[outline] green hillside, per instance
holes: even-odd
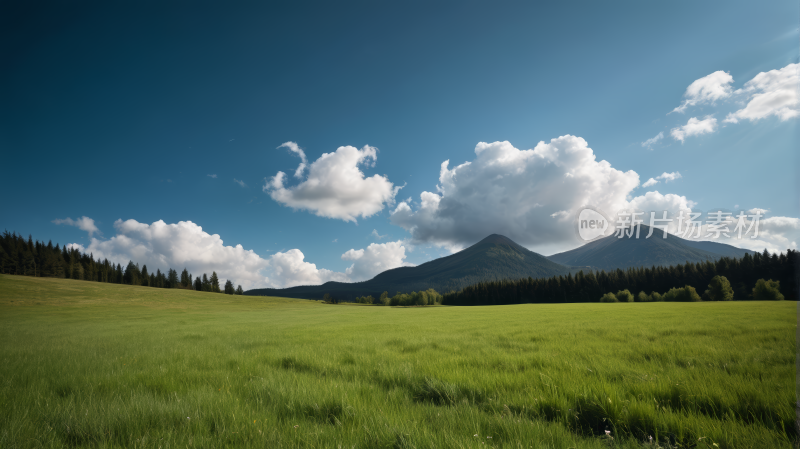
[[[794,432],[796,303],[780,302],[582,304],[407,308],[326,304],[301,300],[238,296],[68,280],[0,275],[0,448],[123,447],[137,448],[214,447],[247,448],[571,448],[793,448],[798,443]]]
[[[321,299],[326,292],[345,300],[364,295],[372,295],[376,297],[386,290],[393,295],[396,291],[406,292],[425,290],[432,288],[440,292],[454,291],[479,282],[509,279],[517,279],[530,277],[537,278],[568,274],[573,268],[554,262],[543,256],[531,251],[500,235],[491,235],[472,246],[452,255],[430,261],[415,267],[402,267],[389,270],[379,274],[369,281],[353,283],[329,282],[320,286],[303,286],[284,289],[256,289],[246,292],[247,295],[275,295],[300,298]]]

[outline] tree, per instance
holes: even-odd
[[[725,276],[716,275],[711,281],[705,294],[710,301],[729,301],[733,299],[734,293],[729,281]]]
[[[215,271],[213,271],[210,279],[210,283],[211,291],[216,293],[220,293],[219,280],[217,275]]]
[[[198,291],[202,291],[202,287],[203,289],[201,278],[198,276],[194,281],[194,290]]]
[[[176,270],[170,268],[168,274],[168,288],[177,288],[181,285],[179,285],[178,275]]]
[[[759,279],[756,283],[755,288],[753,288],[753,299],[758,300],[785,300],[784,296],[780,292],[780,285],[779,281]]]
[[[190,288],[191,286],[191,281],[190,276],[186,268],[185,267],[180,276],[180,283],[183,288]]]
[[[139,277],[140,273],[138,267],[130,260],[125,270],[124,277],[124,283],[131,285],[139,285]]]
[[[238,286],[235,292],[236,295],[243,295],[244,293],[244,292],[241,285],[238,285]]]
[[[228,279],[225,284],[224,287],[224,293],[226,294],[233,295],[235,292],[234,286],[233,286],[232,282]]]
[[[211,285],[206,274],[204,273],[202,278],[201,287],[201,291],[208,292],[212,291],[211,290]]]

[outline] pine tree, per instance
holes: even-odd
[[[215,271],[213,271],[210,279],[210,283],[211,291],[216,293],[220,293],[219,280],[217,275]]]
[[[224,293],[226,294],[233,295],[235,292],[234,286],[233,286],[232,282],[228,279],[225,284],[224,287]]]
[[[238,285],[238,286],[235,292],[236,295],[243,295],[244,293],[244,292],[241,285]]]
[[[186,268],[185,267],[181,274],[180,279],[180,283],[183,288],[190,288],[191,286],[191,281],[190,276]]]

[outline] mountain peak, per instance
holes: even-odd
[[[486,243],[493,244],[517,245],[514,241],[502,235],[496,234],[491,234],[480,241],[478,244]]]

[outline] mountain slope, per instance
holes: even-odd
[[[662,230],[654,229],[651,238],[644,238],[649,232],[649,227],[642,224],[638,240],[635,236],[619,238],[613,235],[590,242],[578,248],[547,257],[552,261],[566,265],[591,266],[606,270],[633,267],[667,266],[689,262],[693,263],[719,259],[724,256],[729,257],[740,257],[753,252],[717,242],[699,242],[687,240],[670,234],[664,239]]]
[[[430,261],[415,267],[401,267],[382,272],[370,280],[356,283],[329,282],[319,286],[302,286],[283,289],[255,289],[245,293],[252,295],[263,295],[318,299],[326,293],[347,301],[357,296],[370,295],[375,296],[386,290],[392,295],[398,291],[406,292],[424,290],[432,288],[442,293],[484,281],[510,279],[550,277],[569,273],[571,268],[552,261],[515,243],[506,237],[498,235],[491,235],[478,243],[455,254]]]

